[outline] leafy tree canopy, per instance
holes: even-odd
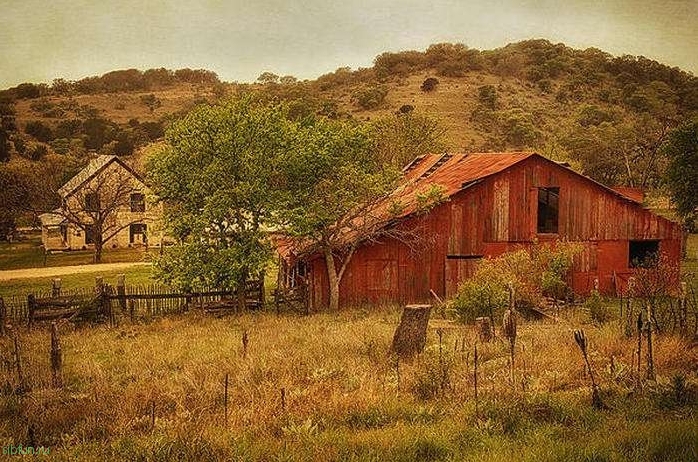
[[[694,119],[671,132],[662,148],[669,159],[669,165],[667,171],[667,184],[670,190],[679,215],[684,219],[687,225],[695,228],[698,215],[698,119]]]

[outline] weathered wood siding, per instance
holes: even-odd
[[[609,293],[624,289],[632,270],[628,266],[629,240],[660,240],[660,250],[679,265],[681,248],[681,230],[679,225],[643,209],[641,205],[620,196],[584,177],[539,156],[533,156],[456,194],[430,211],[428,215],[407,220],[402,226],[418,228],[422,237],[418,245],[409,245],[390,239],[359,248],[350,262],[340,287],[340,304],[344,306],[390,302],[415,303],[430,301],[432,290],[441,297],[454,295],[460,282],[474,274],[480,256],[494,257],[515,249],[528,247],[536,240],[540,242],[553,241],[560,238],[583,243],[583,252],[576,259],[571,280],[575,293],[586,294],[592,288],[594,279],[598,277],[602,291]],[[537,234],[538,191],[540,187],[560,187],[558,227],[558,234]],[[317,309],[327,304],[328,296],[326,268],[322,257],[312,261],[310,274],[312,306]]]

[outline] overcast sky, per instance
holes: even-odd
[[[490,49],[528,38],[545,38],[577,48],[596,47],[616,55],[626,54],[641,55],[698,74],[698,0],[528,0],[402,0],[304,0],[203,1],[123,0],[0,0],[0,89],[24,82],[49,82],[58,77],[73,80],[118,69],[164,67],[173,69],[187,67],[214,70],[225,81],[253,81],[263,70],[303,78],[314,78],[342,66],[367,67],[380,52],[427,48],[429,44],[441,42],[461,42],[473,48]]]

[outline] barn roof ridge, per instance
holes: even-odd
[[[456,160],[451,163],[444,163],[438,167],[445,170],[453,168],[464,161],[475,162],[474,166],[484,167],[480,174],[461,182],[461,188],[451,190],[447,185],[441,184],[447,188],[447,196],[449,197],[485,178],[502,172],[524,160],[535,156],[549,162],[591,182],[608,192],[622,199],[643,206],[642,202],[632,197],[576,171],[567,162],[559,162],[548,158],[535,151],[515,151],[511,152],[483,152],[461,153],[446,153]],[[435,179],[441,176],[447,176],[447,172],[443,172],[439,175],[438,169],[425,176],[421,175],[416,178],[408,174],[412,171],[418,171],[426,164],[432,167],[441,159],[444,154],[425,154],[416,158],[409,164],[410,169],[405,172],[407,181],[416,183],[427,178],[433,183],[440,183]],[[495,158],[497,166],[493,167],[492,162]]]

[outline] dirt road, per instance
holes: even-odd
[[[96,264],[72,266],[43,267],[39,268],[34,268],[11,270],[6,270],[0,271],[0,281],[4,281],[14,279],[52,277],[62,276],[72,274],[81,273],[85,273],[116,270],[129,268],[134,266],[151,265],[147,262],[126,262],[124,263],[116,263]]]

